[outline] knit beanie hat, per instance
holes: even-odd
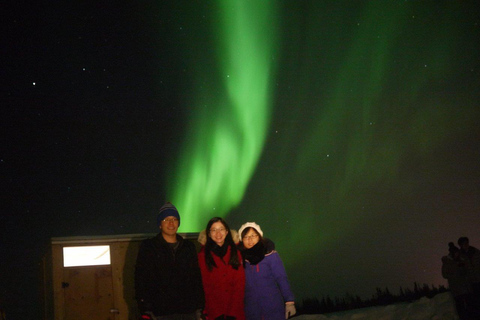
[[[244,224],[239,228],[238,234],[240,239],[238,240],[242,241],[242,233],[246,228],[250,227],[254,228],[263,238],[263,232],[260,227],[259,225],[254,222],[248,222]]]
[[[160,212],[157,216],[157,226],[160,226],[162,221],[163,220],[167,217],[171,216],[177,218],[179,221],[179,226],[180,224],[180,217],[178,211],[175,206],[171,203],[167,202],[160,208]]]

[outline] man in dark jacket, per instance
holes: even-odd
[[[204,305],[204,295],[201,277],[195,245],[191,242],[183,239],[177,232],[180,222],[180,217],[176,208],[170,203],[166,203],[160,210],[157,220],[160,232],[156,237],[144,240],[140,246],[137,258],[135,273],[135,296],[143,319],[171,320],[189,320],[200,319]]]
[[[475,295],[480,299],[480,250],[474,247],[469,245],[469,239],[466,237],[461,237],[458,239],[458,243],[461,249],[461,254],[470,261],[470,267],[468,271],[468,275],[472,284],[472,287]]]

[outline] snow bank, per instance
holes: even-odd
[[[459,319],[455,309],[455,302],[450,292],[438,294],[431,299],[424,297],[411,303],[404,303],[385,306],[374,307],[358,309],[335,313],[307,315],[299,315],[293,319],[298,320],[384,320],[457,320]]]

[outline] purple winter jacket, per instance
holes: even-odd
[[[275,250],[265,255],[265,258],[256,265],[252,265],[246,260],[244,265],[246,278],[245,291],[245,314],[247,320],[258,320],[262,319],[267,320],[285,320],[285,302],[290,301],[294,301],[294,296],[290,287],[285,269],[279,255]]]

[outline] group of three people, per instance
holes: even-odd
[[[448,280],[449,288],[455,300],[457,310],[460,320],[476,320],[480,319],[480,250],[470,245],[468,237],[460,237],[457,242],[459,246],[458,248],[453,242],[449,242],[449,254],[442,257],[442,276]]]
[[[287,319],[296,313],[293,294],[290,289],[285,269],[272,241],[263,237],[263,232],[258,224],[251,222],[244,223],[238,231],[238,239],[234,239],[233,234],[225,220],[219,217],[211,218],[205,229],[205,238],[199,241],[202,245],[198,256],[193,243],[176,234],[180,223],[180,216],[177,210],[171,203],[167,203],[160,210],[157,220],[160,232],[156,237],[143,241],[139,249],[135,272],[135,295],[142,318],[162,320],[173,319],[184,320],[213,319],[243,320],[267,319],[278,320]]]

